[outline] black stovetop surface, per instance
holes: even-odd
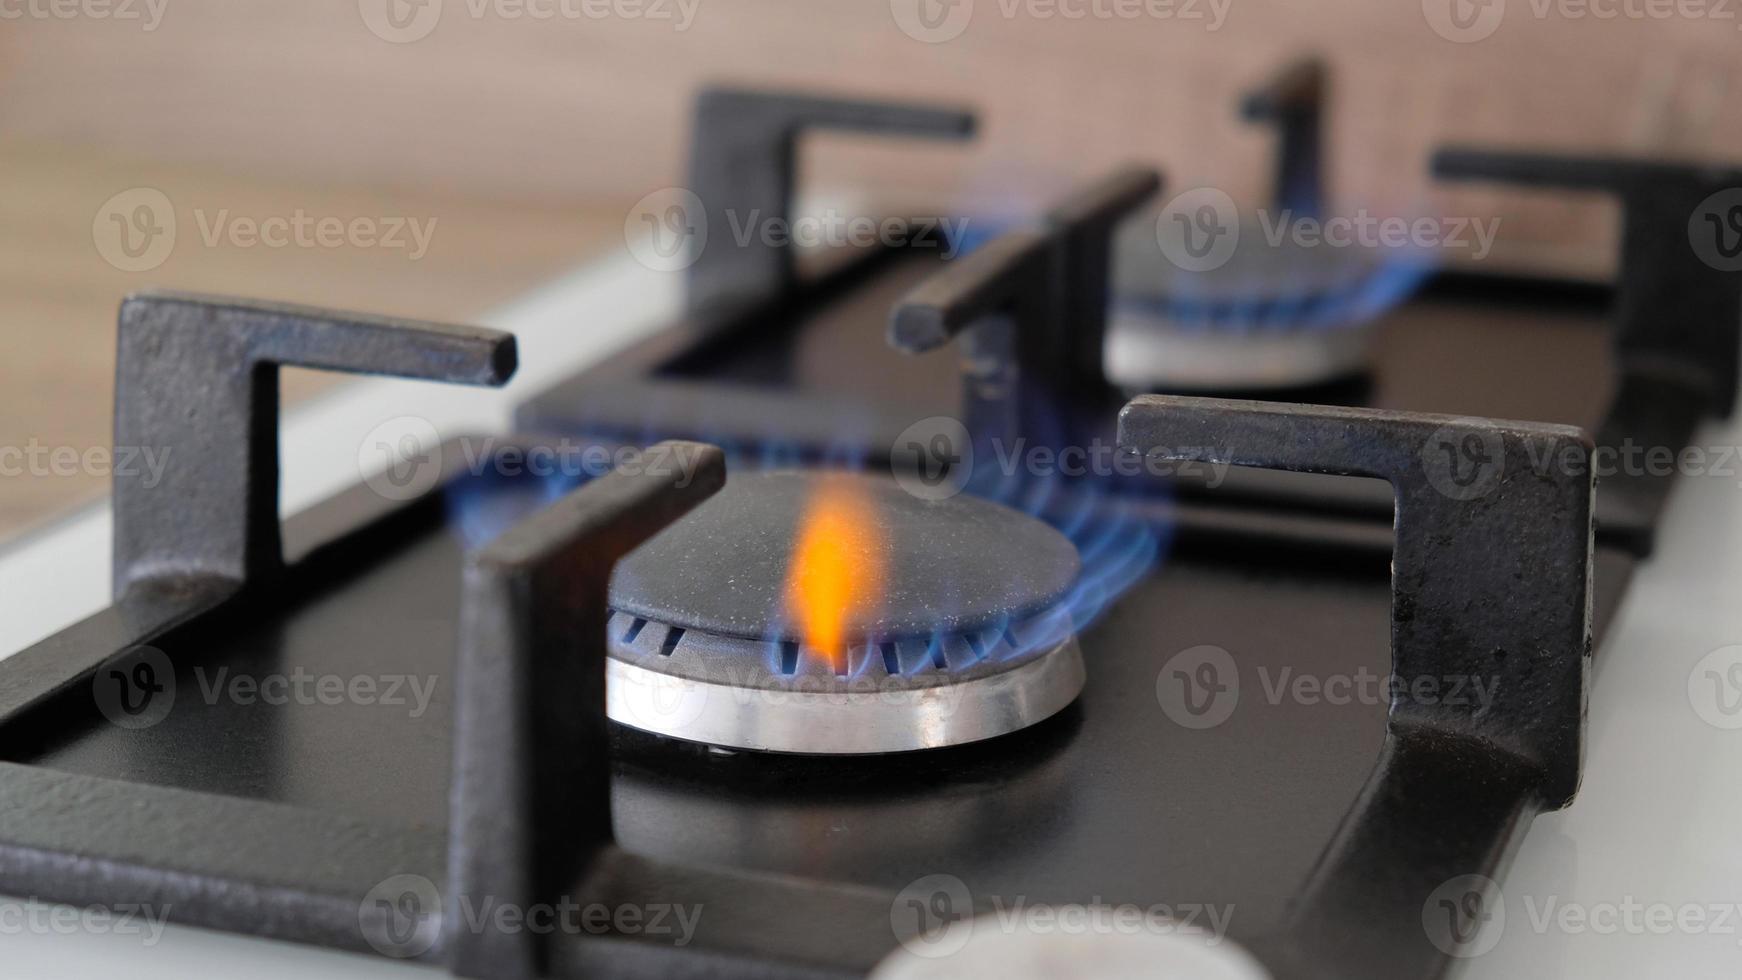
[[[816,758],[716,753],[618,727],[613,734],[612,810],[624,849],[652,857],[899,889],[922,875],[952,873],[978,894],[1047,902],[1231,907],[1230,934],[1247,939],[1276,929],[1372,770],[1386,730],[1385,703],[1309,704],[1277,693],[1296,676],[1384,676],[1390,667],[1388,529],[1380,525],[1360,544],[1257,542],[1175,527],[1155,567],[1081,636],[1089,681],[1077,705],[1031,730],[967,747],[880,758]],[[333,811],[381,824],[438,829],[446,825],[461,557],[471,539],[433,502],[396,519],[398,527],[287,585],[281,607],[175,631],[157,643],[178,666],[178,709],[147,731],[121,730],[88,711],[85,725],[24,726],[8,734],[4,758],[59,770]],[[1386,317],[1368,400],[1387,407],[1592,423],[1607,393],[1586,379],[1606,376],[1602,311],[1578,295],[1546,309],[1490,304],[1430,292]],[[758,341],[728,345],[662,372],[662,376],[875,403],[913,418],[948,410],[956,391],[951,357],[903,358],[883,346],[879,319],[864,314],[912,283],[903,273],[792,329],[761,329]],[[301,674],[313,676],[406,675],[431,691],[426,710],[414,717],[417,690],[407,682],[404,705],[244,705],[208,692],[234,675]],[[1199,731],[1174,723],[1158,700],[1158,675],[1173,655],[1207,643],[1237,658],[1242,702],[1225,724]],[[1600,617],[1624,580],[1632,560],[1610,552],[1599,562]],[[527,409],[530,427],[550,431],[566,396],[562,388]],[[562,427],[584,433],[584,417]]]

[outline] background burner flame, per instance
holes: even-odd
[[[825,655],[838,673],[847,666],[846,622],[853,613],[880,601],[884,569],[875,505],[851,476],[825,480],[809,503],[800,523],[786,582],[786,610],[801,631],[806,646]]]

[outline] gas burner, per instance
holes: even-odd
[[[1259,227],[1242,228],[1239,246],[1224,265],[1201,272],[1188,272],[1171,263],[1157,244],[1154,224],[1139,222],[1122,234],[1116,254],[1116,297],[1109,318],[1106,364],[1109,380],[1127,391],[1257,391],[1325,384],[1367,369],[1376,316],[1409,294],[1425,276],[1427,269],[1368,248],[1306,248],[1284,241],[1274,247],[1262,239]]]
[[[727,489],[622,562],[612,583],[608,676],[608,715],[622,725],[720,747],[807,754],[870,754],[934,748],[988,739],[1033,725],[1068,706],[1082,689],[1086,673],[1065,599],[1081,567],[1071,541],[1045,523],[998,504],[967,496],[932,502],[909,495],[892,479],[857,473],[771,470],[734,476]]]
[[[1170,208],[1131,223],[1120,236],[1114,253],[1114,298],[1109,316],[1105,362],[1109,381],[1126,391],[1255,392],[1305,388],[1334,382],[1368,371],[1376,317],[1407,297],[1431,271],[1420,260],[1378,247],[1328,247],[1304,245],[1236,212],[1226,194],[1187,191]],[[1295,62],[1243,98],[1240,109],[1247,120],[1271,125],[1277,133],[1271,225],[1322,217],[1321,142],[1328,71],[1316,58]],[[1192,246],[1203,233],[1233,245],[1231,253],[1199,255]],[[1164,245],[1182,226],[1192,238]],[[1213,224],[1206,226],[1204,212],[1214,212]]]

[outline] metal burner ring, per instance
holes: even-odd
[[[657,734],[722,747],[796,754],[875,754],[936,748],[987,739],[1028,727],[1057,713],[1079,696],[1085,681],[1083,657],[1070,629],[1038,620],[1002,631],[997,637],[868,644],[855,650],[840,674],[812,651],[655,624],[620,613],[611,617],[607,676],[607,714],[618,723]],[[797,669],[788,674],[777,660],[785,653]]]

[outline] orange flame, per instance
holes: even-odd
[[[847,665],[847,625],[850,614],[876,601],[881,593],[883,569],[876,528],[875,505],[852,479],[829,479],[820,484],[802,519],[786,583],[786,604],[803,637],[804,645],[827,656],[837,673]]]

